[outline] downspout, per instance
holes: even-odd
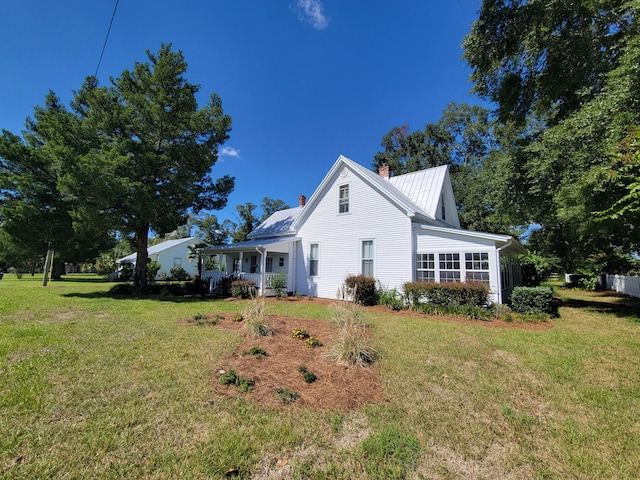
[[[509,247],[512,243],[512,239],[510,237],[505,245],[501,247],[496,250],[497,255],[496,256],[497,271],[498,289],[498,303],[502,303],[502,294],[503,288],[502,284],[501,265],[501,260],[500,262],[501,254],[500,256],[501,251]]]

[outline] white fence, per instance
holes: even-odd
[[[635,297],[640,298],[640,277],[636,276],[612,275],[606,275],[607,289],[614,290],[620,293]]]

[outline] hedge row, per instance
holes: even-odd
[[[417,282],[406,282],[403,287],[405,295],[411,305],[415,307],[425,303],[441,306],[460,305],[466,305],[480,307],[486,307],[489,303],[489,288],[483,283],[478,282],[458,283],[439,283]]]

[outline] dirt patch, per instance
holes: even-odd
[[[233,355],[217,366],[219,374],[233,369],[237,375],[251,380],[254,384],[252,391],[242,392],[234,385],[221,385],[218,378],[214,378],[213,389],[216,394],[230,396],[243,396],[257,402],[275,407],[286,406],[277,394],[277,388],[285,388],[298,394],[294,406],[345,411],[352,411],[380,400],[381,381],[376,365],[364,367],[336,365],[324,357],[328,347],[337,330],[329,321],[322,319],[309,319],[270,315],[268,319],[276,332],[271,336],[255,338],[244,329],[244,322],[235,322],[232,315],[226,314],[213,327],[239,331],[244,337],[243,342]],[[304,340],[291,337],[294,329],[306,330],[310,336],[317,338],[323,345],[316,347],[308,347]],[[318,377],[312,384],[305,382],[302,368]],[[267,352],[262,358],[247,353],[253,347],[257,347]]]

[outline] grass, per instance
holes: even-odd
[[[549,329],[497,328],[484,322],[459,323],[446,318],[412,316],[366,311],[384,385],[384,401],[357,412],[314,411],[297,405],[275,410],[237,398],[218,398],[211,392],[221,364],[240,344],[240,335],[213,328],[192,328],[180,321],[196,316],[235,313],[250,303],[164,297],[115,298],[104,294],[111,285],[74,277],[42,287],[40,277],[6,275],[0,282],[0,477],[11,479],[46,478],[224,478],[228,469],[238,469],[237,478],[266,477],[272,471],[274,478],[635,478],[640,468],[640,301],[606,294],[561,290],[560,316]],[[277,302],[269,304],[269,313],[329,319],[333,312],[320,302]],[[276,467],[277,460],[287,458],[287,467]]]

